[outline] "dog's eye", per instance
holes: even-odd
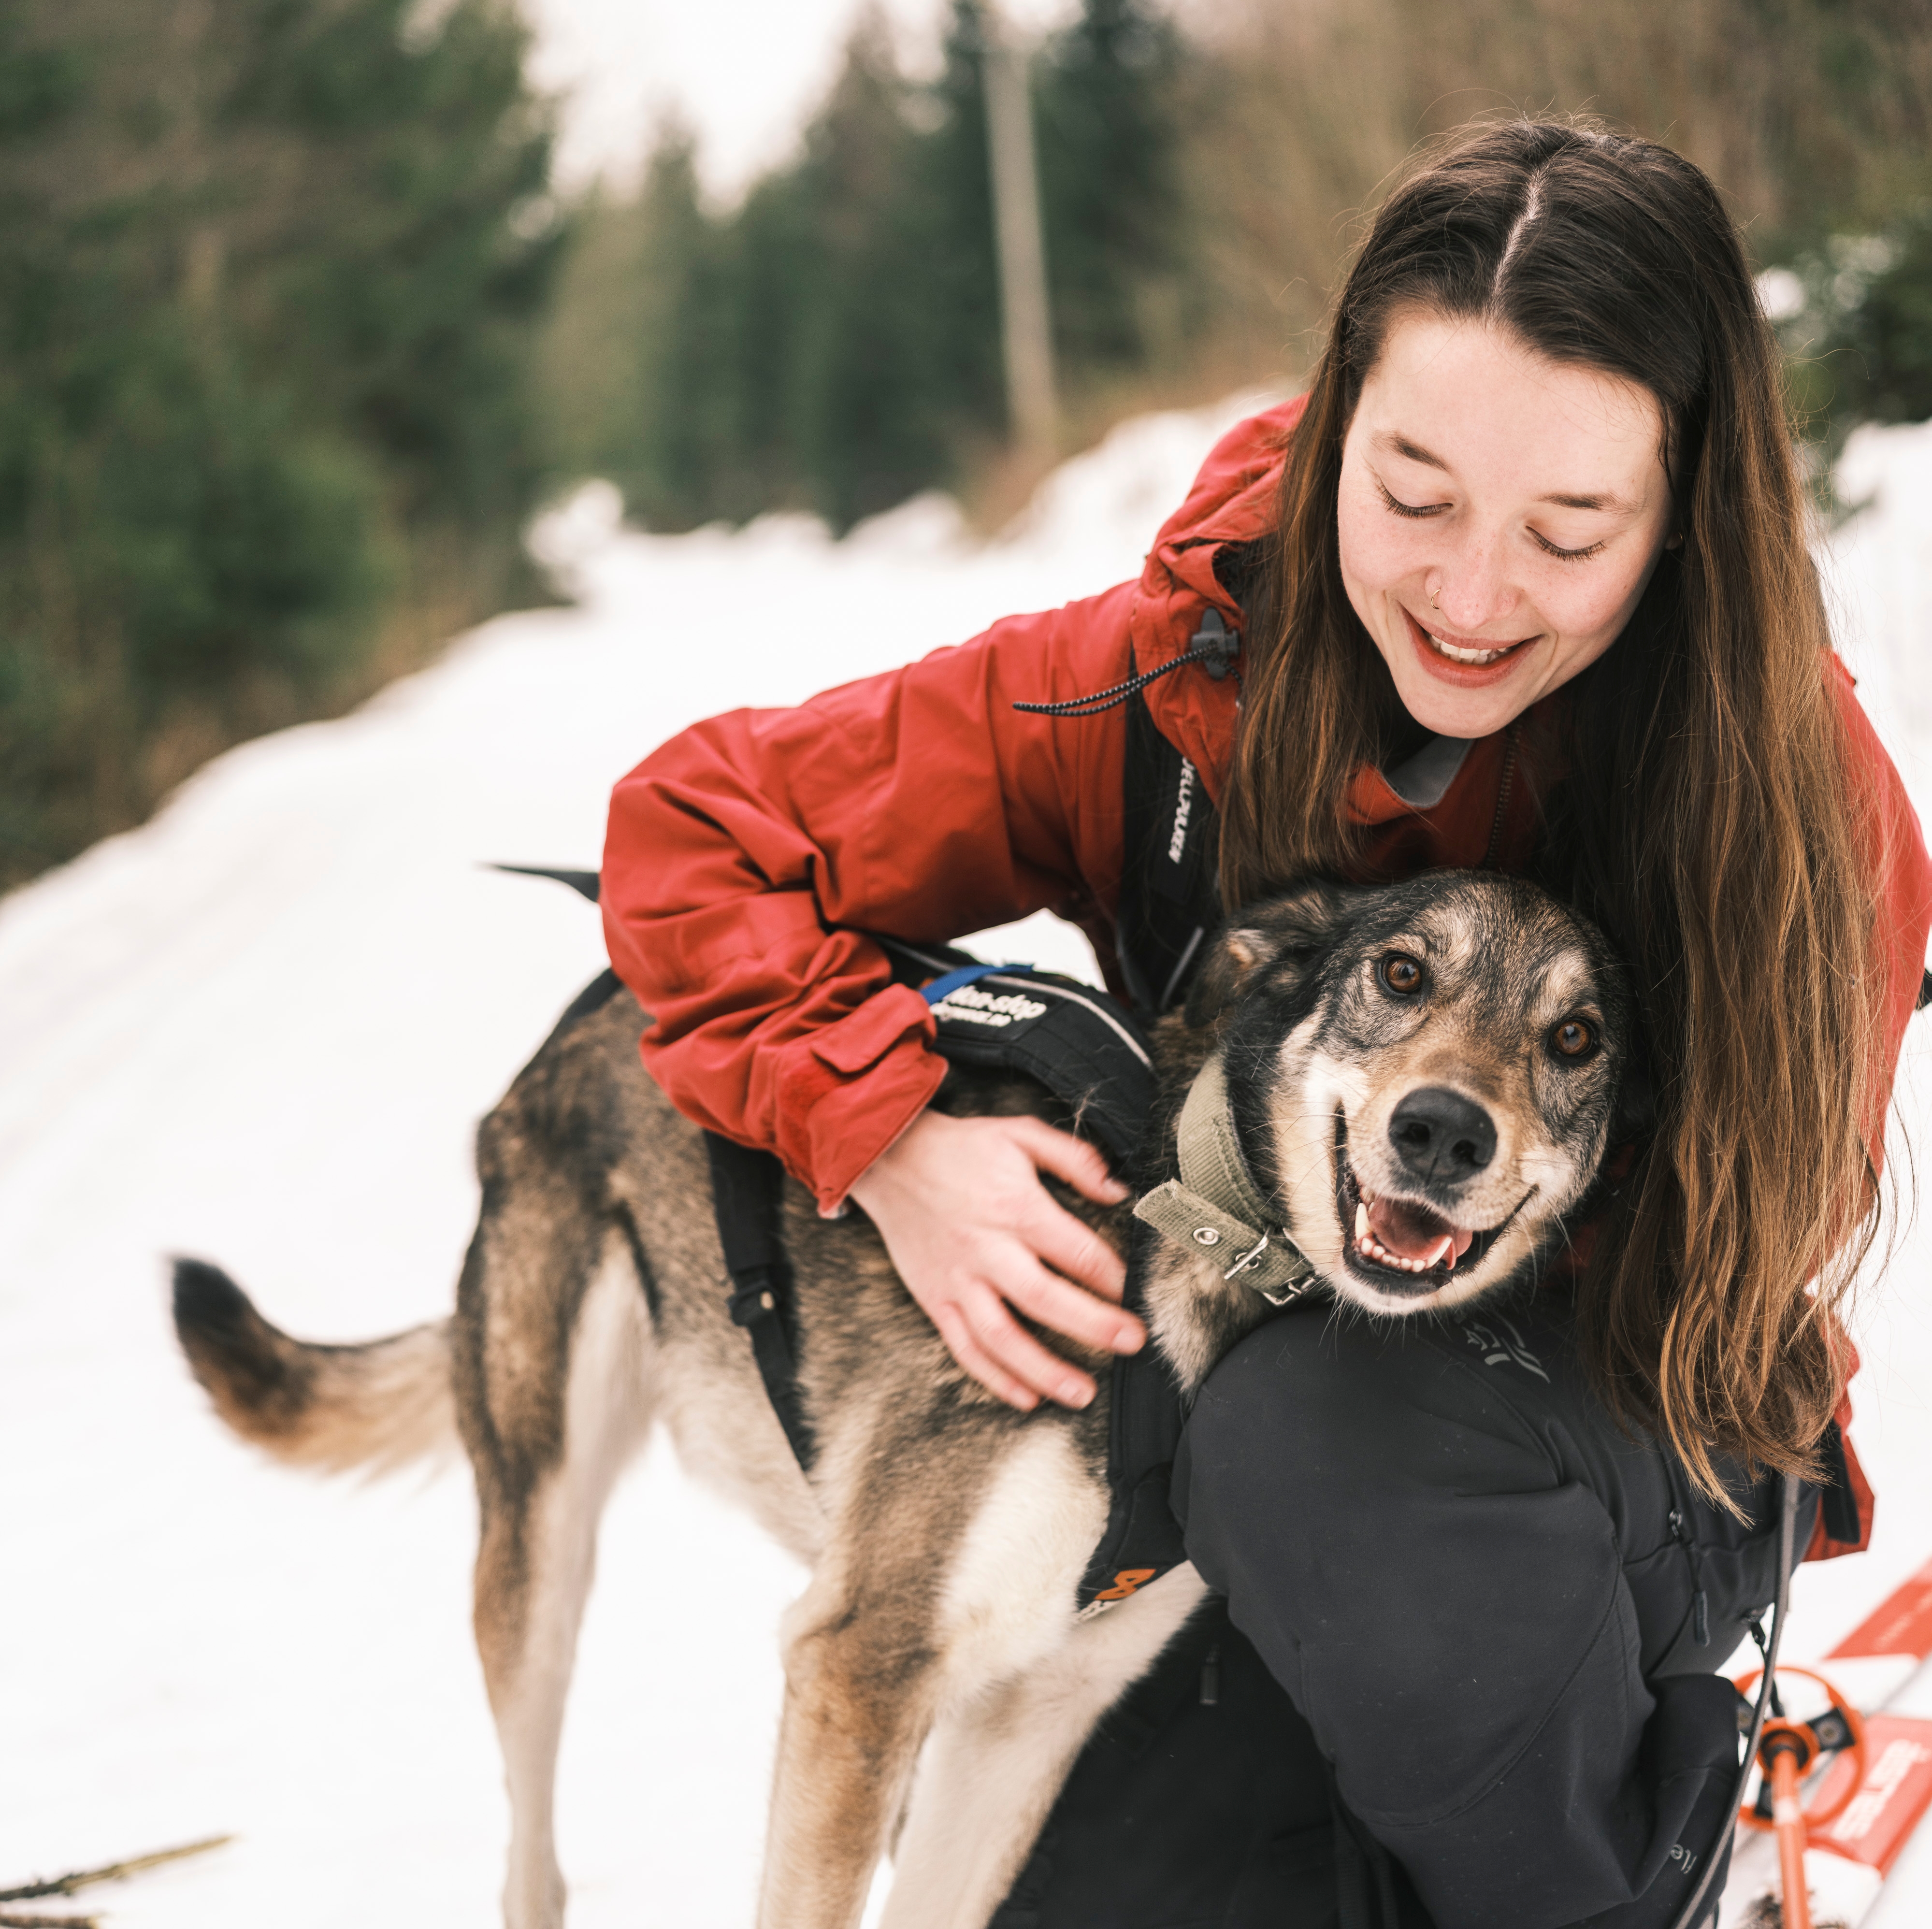
[[[1583,1019],[1572,1018],[1556,1025],[1550,1035],[1550,1048],[1557,1056],[1576,1062],[1586,1058],[1594,1052],[1598,1041],[1594,1028]]]
[[[1379,964],[1378,974],[1384,986],[1392,992],[1403,995],[1411,994],[1421,988],[1424,976],[1423,968],[1416,960],[1404,954],[1395,953],[1386,956]]]

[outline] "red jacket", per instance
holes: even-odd
[[[615,788],[602,874],[602,914],[612,964],[656,1020],[640,1046],[646,1065],[681,1112],[730,1138],[773,1150],[828,1210],[929,1101],[944,1072],[924,999],[891,982],[883,954],[852,928],[940,942],[1048,908],[1082,925],[1110,975],[1121,856],[1126,710],[1064,721],[1014,710],[1016,700],[1059,700],[1096,692],[1180,655],[1210,604],[1236,628],[1240,614],[1214,574],[1216,548],[1264,535],[1300,399],[1241,423],[1213,451],[1186,500],[1160,532],[1140,579],[1052,612],[1005,620],[977,638],[897,670],[829,691],[795,710],[734,712],[689,729],[650,755]],[[1514,784],[1498,808],[1506,753],[1502,735],[1477,742],[1437,805],[1414,810],[1371,768],[1359,773],[1348,802],[1358,822],[1380,827],[1370,854],[1384,872],[1480,864],[1522,865],[1536,832],[1534,789]],[[1834,657],[1832,674],[1878,854],[1887,987],[1876,1118],[1882,1118],[1932,926],[1932,866],[1904,789]],[[1184,668],[1147,688],[1156,725],[1192,763],[1218,804],[1232,747],[1238,684]],[[1870,1496],[1854,1460],[1852,1476],[1868,1538]],[[1850,1550],[1825,1540],[1821,1520],[1811,1556]]]
[[[1016,700],[1057,700],[1094,692],[1181,654],[1210,604],[1238,628],[1240,614],[1214,575],[1217,546],[1263,535],[1300,399],[1241,423],[1215,448],[1184,502],[1160,532],[1140,579],[1047,614],[1006,619],[974,640],[782,710],[738,710],[689,729],[647,757],[614,790],[602,876],[602,914],[613,965],[656,1021],[641,1045],[645,1064],[682,1112],[727,1136],[772,1150],[830,1209],[930,1099],[944,1075],[924,999],[890,981],[885,958],[852,927],[932,942],[1050,909],[1082,925],[1109,971],[1120,865],[1126,709],[1064,720],[1015,711]],[[1932,866],[1904,790],[1834,659],[1836,688],[1883,850],[1881,908],[1888,964],[1884,1046],[1886,1094],[1919,981],[1932,914]],[[1437,806],[1414,811],[1371,769],[1360,772],[1349,802],[1359,821],[1382,827],[1372,846],[1378,866],[1394,871],[1480,864],[1491,843],[1505,752],[1501,734],[1477,742]],[[1218,804],[1232,746],[1238,684],[1188,667],[1149,686],[1145,696],[1158,728],[1190,759]],[[1506,868],[1525,861],[1537,827],[1532,788],[1511,786],[1494,856]]]

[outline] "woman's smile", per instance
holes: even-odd
[[[1495,326],[1414,309],[1394,320],[1360,395],[1345,438],[1336,514],[1342,585],[1411,717],[1431,731],[1465,739],[1490,735],[1588,666],[1612,645],[1633,614],[1669,534],[1672,512],[1660,407],[1648,389],[1597,368],[1552,360]]]
[[[1460,688],[1485,688],[1502,681],[1514,671],[1522,656],[1541,639],[1536,634],[1508,640],[1492,640],[1461,637],[1442,624],[1439,619],[1426,622],[1403,607],[1422,666],[1427,673]]]

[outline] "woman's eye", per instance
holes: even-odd
[[[1376,487],[1385,507],[1396,515],[1412,518],[1425,518],[1438,515],[1450,506],[1445,503],[1412,505],[1402,502],[1393,495],[1380,478],[1376,478]]]
[[[1598,1042],[1594,1028],[1585,1020],[1571,1018],[1554,1027],[1550,1036],[1550,1048],[1559,1057],[1574,1061],[1586,1058],[1594,1051]]]
[[[1535,541],[1544,553],[1556,559],[1567,561],[1581,561],[1598,553],[1606,546],[1602,540],[1580,548],[1567,549],[1554,544],[1538,532],[1532,531]]]
[[[1382,984],[1390,992],[1403,995],[1412,994],[1421,987],[1424,975],[1421,966],[1415,959],[1402,954],[1392,954],[1382,960],[1378,972]]]

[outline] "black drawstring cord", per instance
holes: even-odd
[[[1059,703],[1016,702],[1012,707],[1021,712],[1058,717],[1082,717],[1099,714],[1124,701],[1153,681],[1191,662],[1202,662],[1212,680],[1220,681],[1227,675],[1240,649],[1240,633],[1228,628],[1218,608],[1208,606],[1186,652],[1157,668],[1140,674],[1107,690]]]

